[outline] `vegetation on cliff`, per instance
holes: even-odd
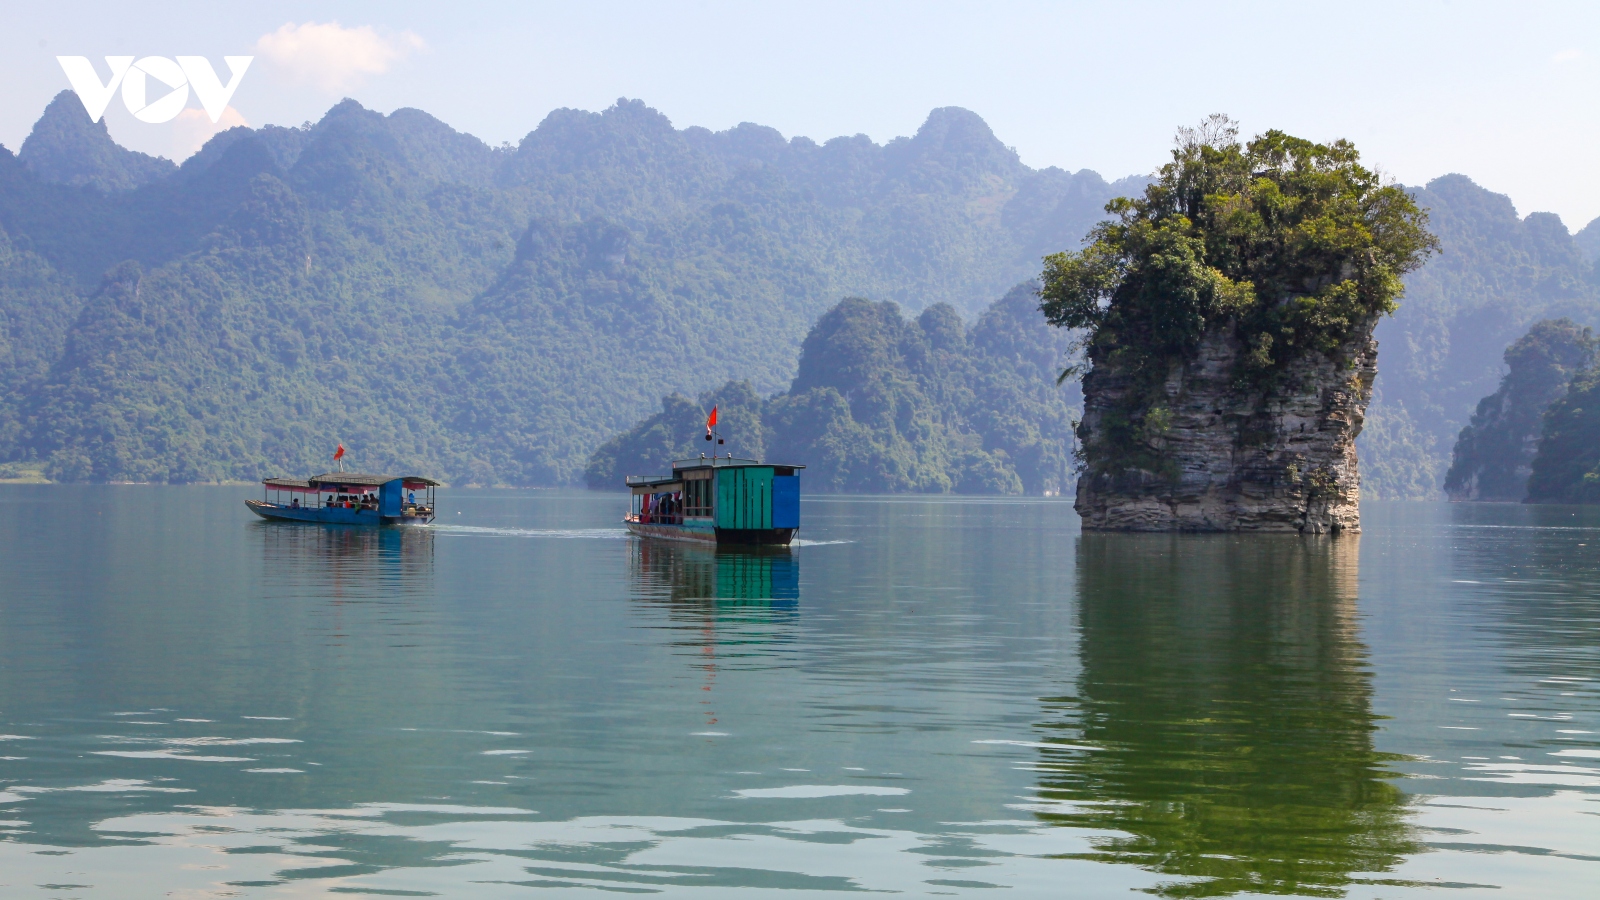
[[[1066,353],[1067,336],[1047,326],[1037,314],[1035,284],[1018,285],[983,312],[969,330],[952,307],[940,303],[907,320],[894,303],[848,298],[823,315],[803,342],[798,373],[788,391],[764,400],[747,382],[732,382],[693,401],[676,394],[663,398],[662,411],[607,442],[591,458],[585,478],[592,487],[615,487],[624,475],[664,471],[672,459],[695,456],[712,448],[702,440],[706,412],[716,405],[729,444],[715,450],[806,465],[807,490],[827,491],[1007,494],[1061,492],[1071,479],[1071,430],[1076,392],[1056,385],[1053,371]]]
[[[1566,317],[1583,326],[1600,326],[1600,273],[1584,243],[1600,235],[1600,222],[1573,236],[1556,215],[1544,212],[1519,213],[1509,197],[1486,190],[1463,175],[1447,175],[1410,190],[1418,205],[1429,210],[1429,227],[1440,239],[1443,251],[1407,278],[1403,310],[1381,321],[1374,332],[1380,346],[1381,365],[1360,441],[1362,496],[1427,499],[1437,498],[1458,436],[1482,398],[1495,392],[1505,371],[1501,355],[1537,321]]]
[[[1310,354],[1330,356],[1397,306],[1403,276],[1421,265],[1438,244],[1426,229],[1427,216],[1404,190],[1360,165],[1357,150],[1346,141],[1318,144],[1272,130],[1243,145],[1231,120],[1215,115],[1199,128],[1181,130],[1173,156],[1140,198],[1118,198],[1105,207],[1115,218],[1096,226],[1085,249],[1047,256],[1040,305],[1051,324],[1084,330],[1087,366],[1117,372],[1137,383],[1105,417],[1100,435],[1080,434],[1088,467],[1163,469],[1153,443],[1168,423],[1161,388],[1173,365],[1192,358],[1207,333],[1227,328],[1244,349],[1234,374],[1241,389],[1268,389],[1288,365]]]
[[[1600,503],[1600,362],[1575,374],[1564,396],[1552,403],[1545,412],[1540,439],[1527,484],[1527,501],[1538,503]]]
[[[1497,391],[1480,401],[1470,423],[1462,429],[1453,451],[1453,462],[1445,477],[1444,489],[1453,500],[1520,501],[1524,498],[1547,407],[1565,394],[1574,374],[1594,364],[1597,345],[1592,330],[1563,318],[1540,321],[1505,351],[1504,360],[1508,369]]]

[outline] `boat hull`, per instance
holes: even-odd
[[[708,523],[665,524],[642,523],[632,519],[625,519],[625,525],[631,533],[643,537],[718,546],[788,546],[791,542],[799,528],[745,529],[716,528]]]
[[[331,524],[365,526],[402,526],[425,525],[433,520],[433,516],[381,516],[377,510],[368,509],[333,507],[296,507],[268,503],[257,500],[246,500],[246,506],[254,513],[266,520],[315,524]]]

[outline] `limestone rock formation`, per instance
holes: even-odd
[[[1295,532],[1317,534],[1359,531],[1359,479],[1355,441],[1360,432],[1376,375],[1377,344],[1371,337],[1376,318],[1359,327],[1334,354],[1310,354],[1293,361],[1269,388],[1240,386],[1238,362],[1247,348],[1228,326],[1206,332],[1194,357],[1173,363],[1163,386],[1164,405],[1147,412],[1139,430],[1148,455],[1095,454],[1109,423],[1137,386],[1136,374],[1099,364],[1084,379],[1085,413],[1078,434],[1093,465],[1079,479],[1075,506],[1086,530]]]
[[[1462,429],[1454,448],[1452,464],[1445,477],[1444,490],[1451,500],[1518,502],[1527,495],[1527,485],[1539,444],[1545,409],[1565,395],[1574,376],[1593,365],[1597,346],[1592,331],[1565,318],[1537,321],[1527,334],[1510,345],[1503,356],[1508,369],[1497,391],[1481,400],[1469,424]]]
[[[1439,247],[1427,228],[1427,214],[1407,193],[1359,163],[1359,155],[1348,141],[1319,144],[1271,130],[1241,144],[1233,121],[1218,114],[1178,134],[1172,158],[1140,197],[1115,200],[1082,249],[1046,256],[1039,305],[1048,322],[1082,334],[1084,381],[1085,415],[1077,430],[1083,467],[1076,502],[1085,530],[1339,533],[1359,530],[1359,479],[1355,441],[1362,428],[1376,375],[1377,347],[1372,335],[1379,318],[1396,310],[1406,276]]]

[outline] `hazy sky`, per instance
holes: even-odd
[[[1600,3],[1349,2],[1301,3],[719,3],[258,3],[76,3],[11,0],[0,15],[0,142],[16,150],[50,97],[68,85],[55,55],[88,55],[105,75],[103,55],[208,56],[225,80],[224,55],[255,55],[224,122],[295,124],[315,119],[343,95],[382,111],[415,106],[491,143],[516,142],[555,107],[601,110],[619,97],[641,98],[677,124],[723,129],[747,120],[818,140],[863,132],[879,142],[913,133],[931,108],[953,105],[975,110],[1032,167],[1092,168],[1109,178],[1151,171],[1164,160],[1174,129],[1218,110],[1235,116],[1249,133],[1274,126],[1311,139],[1353,139],[1368,161],[1411,185],[1455,171],[1512,198],[1520,212],[1555,211],[1574,230],[1600,215]],[[137,122],[117,98],[106,113],[113,135],[128,147],[181,157],[212,127],[197,111],[164,126]]]

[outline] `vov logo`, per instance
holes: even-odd
[[[83,56],[57,56],[58,60],[92,120],[99,121],[119,86],[126,108],[140,121],[154,124],[165,123],[177,117],[187,104],[191,86],[213,124],[219,121],[254,57],[248,56],[224,56],[230,72],[230,81],[224,87],[209,61],[202,56],[157,57],[105,56],[111,75],[109,82],[102,82],[89,59]],[[164,96],[149,101],[149,83],[152,79],[169,89]]]

